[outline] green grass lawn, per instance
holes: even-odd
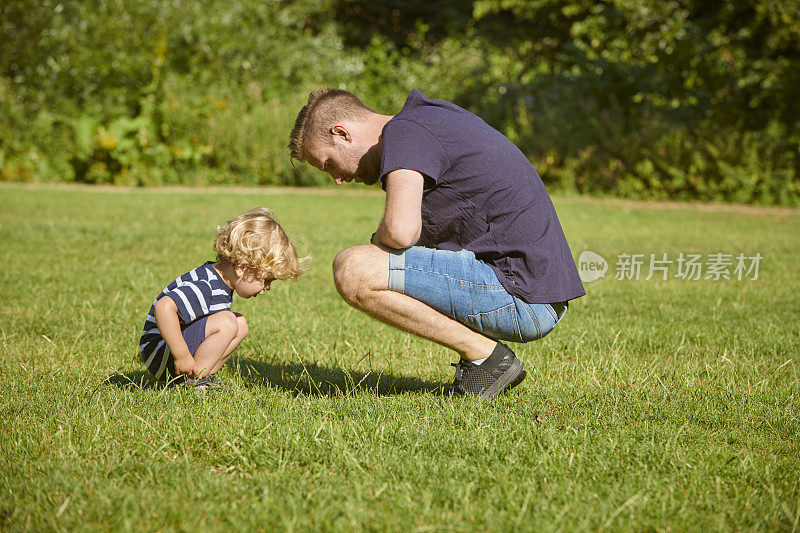
[[[329,192],[123,190],[0,186],[0,256],[2,260],[0,324],[0,529],[33,530],[395,530],[505,531],[510,530],[800,530],[800,382],[798,372],[800,297],[800,211],[698,206],[664,206],[578,198],[554,199],[574,256],[589,248],[611,263],[605,278],[586,285],[588,295],[573,303],[563,322],[543,341],[513,346],[528,368],[528,379],[510,394],[492,401],[446,399],[440,391],[452,381],[453,352],[385,327],[345,305],[334,289],[329,264],[341,248],[367,241],[382,213],[382,196],[353,187]],[[176,276],[213,257],[210,244],[216,225],[258,204],[272,207],[301,253],[313,253],[311,272],[296,282],[276,282],[269,293],[253,301],[234,300],[234,309],[248,316],[251,332],[222,374],[231,381],[229,394],[203,395],[156,387],[137,362],[136,347],[143,320],[155,295]],[[645,280],[649,256],[724,253],[753,255],[762,254],[757,280],[714,280],[669,277]],[[614,280],[618,255],[646,253],[641,280]]]

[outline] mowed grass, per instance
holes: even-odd
[[[4,186],[0,190],[0,256],[2,260],[0,324],[0,528],[12,530],[420,530],[488,531],[659,530],[797,530],[800,519],[800,381],[798,377],[800,211],[726,207],[664,206],[575,198],[554,199],[574,255],[590,248],[611,262],[606,278],[586,285],[589,295],[573,303],[564,321],[543,341],[513,346],[528,368],[529,378],[510,394],[492,401],[446,399],[440,391],[452,381],[453,352],[385,327],[348,307],[335,292],[329,264],[345,246],[366,242],[382,214],[382,196],[351,187],[327,192],[125,190]],[[212,257],[210,242],[216,225],[258,204],[272,207],[301,252],[314,254],[310,272],[298,282],[276,282],[269,293],[252,301],[234,300],[234,308],[247,316],[252,332],[222,374],[231,382],[228,394],[195,394],[154,386],[137,361],[136,346],[144,317],[156,293],[176,276]],[[621,253],[666,254],[673,260],[681,253],[762,253],[758,280],[697,280],[659,279],[614,280],[614,261]]]

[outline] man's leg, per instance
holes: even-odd
[[[334,282],[341,296],[352,306],[389,325],[450,348],[459,353],[462,359],[470,361],[486,358],[491,354],[497,345],[497,341],[478,333],[423,303],[402,293],[393,291],[388,289],[390,253],[372,245],[362,245],[348,248],[339,253],[333,263]]]

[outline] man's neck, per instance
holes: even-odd
[[[382,140],[382,134],[384,126],[395,116],[375,114],[369,118],[368,124],[370,139],[370,144],[377,152],[379,158]]]

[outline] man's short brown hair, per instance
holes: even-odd
[[[305,160],[305,151],[309,145],[321,141],[331,143],[333,138],[328,135],[330,129],[335,122],[343,120],[353,120],[358,121],[364,118],[367,112],[373,112],[357,96],[346,90],[324,87],[309,94],[308,102],[299,112],[290,136],[289,148],[291,157],[303,161]]]

